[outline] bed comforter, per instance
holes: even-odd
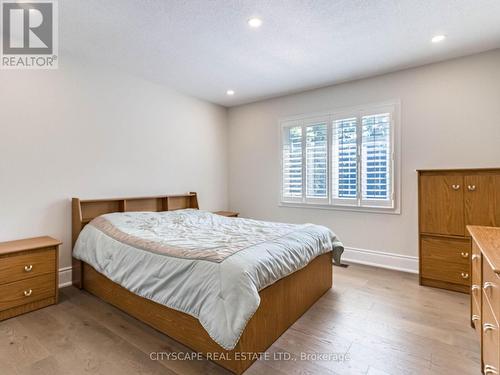
[[[343,247],[333,232],[325,227],[309,224],[299,225],[268,222],[239,218],[228,218],[200,210],[186,209],[166,212],[135,212],[106,214],[95,219],[82,230],[75,246],[73,256],[87,263],[111,280],[138,295],[197,318],[213,340],[226,350],[234,349],[249,320],[260,304],[259,290],[304,267],[316,256]]]

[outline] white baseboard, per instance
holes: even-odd
[[[413,273],[418,273],[419,266],[418,263],[418,257],[397,254],[371,250],[346,247],[342,257],[342,261],[367,265],[406,272]]]
[[[72,285],[72,267],[65,267],[59,269],[59,288],[61,288]]]

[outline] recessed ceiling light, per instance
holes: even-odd
[[[248,19],[248,25],[253,28],[259,28],[262,24],[262,20],[260,18],[256,17],[251,17],[253,18]]]
[[[233,96],[235,93],[235,91],[233,90],[227,90],[226,93],[228,96]]]
[[[444,35],[437,35],[433,37],[431,41],[434,43],[438,43],[445,40],[446,38],[446,36]]]

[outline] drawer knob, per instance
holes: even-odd
[[[480,317],[477,315],[476,314],[472,315],[472,318],[471,318],[473,322],[480,320]]]
[[[461,252],[462,259],[463,258],[468,258],[469,254],[468,252]]]
[[[474,185],[468,185],[468,190],[470,191],[474,191],[476,190],[476,186]]]
[[[493,288],[493,283],[491,282],[485,282],[483,288],[486,291],[491,290],[489,289]]]
[[[32,294],[32,289],[29,289],[27,292],[25,289],[24,293],[24,296],[27,297],[31,296]]]
[[[490,374],[497,375],[498,375],[498,370],[493,366],[489,365],[485,365],[484,370],[484,375]]]
[[[452,185],[451,186],[453,190],[458,190],[460,189],[460,185],[456,184],[454,184]]]
[[[33,265],[29,265],[24,266],[25,273],[26,272],[31,272],[33,268]]]
[[[483,332],[486,333],[489,331],[493,330],[495,329],[495,325],[494,325],[490,323],[487,323],[483,324]]]
[[[467,279],[469,278],[469,274],[467,273],[462,272],[461,275],[461,276],[463,279]]]

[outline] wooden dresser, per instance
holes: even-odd
[[[468,293],[471,285],[471,242],[469,234],[466,229],[466,225],[500,226],[500,169],[464,169],[460,170],[418,170],[419,204],[419,250],[420,284]]]
[[[61,242],[50,237],[40,237],[29,239],[0,243],[0,321],[56,303],[58,299],[58,250]]]
[[[472,236],[472,289],[470,302],[471,306],[470,314],[471,324],[476,331],[481,347],[481,366],[485,375],[499,374],[500,364],[500,343],[499,339],[500,303],[500,228],[479,226],[467,226],[468,231]]]

